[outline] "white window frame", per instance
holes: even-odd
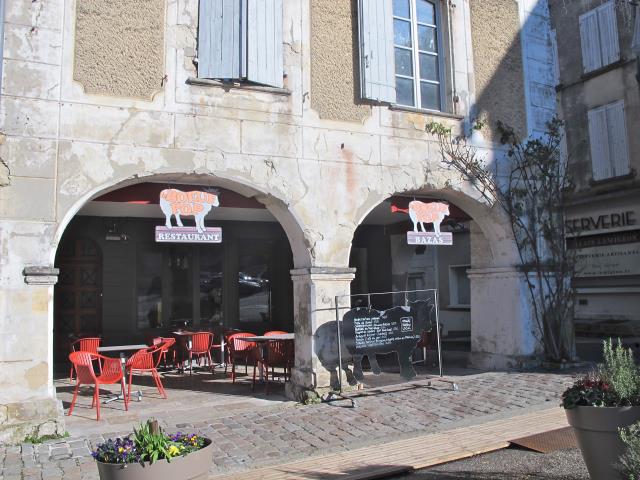
[[[460,303],[458,291],[458,282],[457,280],[460,273],[456,273],[462,270],[464,273],[461,275],[468,276],[467,271],[471,268],[471,264],[462,264],[458,265],[449,265],[449,303],[448,307],[453,308],[471,308],[470,302],[469,304],[464,304]]]
[[[444,74],[445,67],[443,57],[443,43],[441,5],[437,0],[423,0],[433,5],[435,14],[435,25],[418,22],[417,17],[417,9],[416,2],[422,0],[408,0],[410,9],[411,18],[400,17],[393,14],[393,19],[408,21],[411,26],[411,48],[403,46],[397,45],[393,41],[394,55],[395,59],[395,48],[399,48],[405,50],[411,50],[412,54],[412,61],[413,77],[408,76],[395,73],[395,79],[400,78],[411,79],[413,82],[413,95],[414,105],[401,104],[396,100],[396,105],[402,107],[409,107],[427,111],[442,112],[446,110],[444,86],[445,85]],[[438,75],[438,81],[424,80],[420,79],[420,64],[419,57],[421,53],[437,57]],[[436,53],[419,50],[418,31],[418,25],[430,27],[434,28],[436,33]],[[421,88],[420,90],[421,82],[438,85],[438,96],[440,105],[440,109],[434,109],[422,107]]]

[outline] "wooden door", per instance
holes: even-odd
[[[87,336],[99,336],[102,330],[102,256],[100,248],[94,241],[86,238],[63,239],[57,258],[56,267],[60,269],[59,279],[54,291],[54,329],[56,362],[66,362],[70,337]]]

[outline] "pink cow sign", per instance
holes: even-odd
[[[394,205],[391,206],[391,211],[408,213],[411,220],[414,226],[413,232],[407,232],[407,240],[409,245],[453,245],[452,234],[449,232],[441,232],[440,227],[441,223],[450,213],[448,204],[437,202],[424,202],[415,200],[410,202],[407,209],[399,208]],[[434,232],[427,232],[425,225],[429,223],[433,224]]]

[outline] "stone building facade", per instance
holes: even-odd
[[[553,35],[557,40],[558,71],[556,77],[560,114],[566,125],[566,151],[575,188],[567,213],[567,224],[571,232],[569,247],[577,249],[578,267],[575,284],[577,290],[576,325],[578,334],[637,335],[640,315],[640,185],[637,175],[640,165],[640,139],[634,134],[640,127],[640,90],[639,86],[640,20],[639,8],[625,2],[585,1],[581,2],[551,2]]]
[[[268,22],[278,40],[254,46],[270,50],[275,71],[251,70],[251,59],[228,76],[203,78],[204,69],[229,65],[214,44],[205,44],[200,10],[216,5],[215,0],[51,0],[5,0],[2,90],[0,100],[1,157],[7,169],[0,195],[0,441],[17,440],[29,433],[50,433],[61,428],[61,410],[53,386],[56,258],[68,227],[91,213],[98,199],[126,188],[155,183],[213,187],[241,196],[260,208],[282,229],[291,250],[291,307],[297,352],[290,395],[329,387],[330,374],[317,359],[318,327],[334,318],[335,296],[349,294],[355,272],[350,257],[355,232],[369,214],[390,198],[408,196],[445,201],[464,212],[467,217],[471,358],[476,365],[501,368],[521,364],[539,352],[510,228],[498,208],[483,203],[479,194],[443,164],[435,139],[424,132],[426,123],[436,119],[460,131],[477,115],[507,120],[524,134],[536,132],[553,111],[547,95],[552,64],[548,35],[548,10],[543,0],[459,0],[405,5],[414,16],[433,6],[437,15],[425,23],[411,23],[412,39],[426,28],[433,37],[427,52],[436,70],[427,71],[419,89],[399,91],[410,79],[409,71],[390,68],[398,83],[398,100],[362,98],[362,88],[371,88],[370,62],[380,61],[367,56],[361,35],[373,13],[364,14],[368,0],[293,0],[264,2],[279,14]],[[490,162],[501,156],[489,127],[473,138]],[[403,2],[384,1],[397,23],[407,20]],[[250,28],[259,5],[249,0],[247,16]],[[120,299],[101,297],[102,309],[118,304]],[[419,95],[423,103],[411,106],[407,95]],[[385,25],[394,25],[383,13],[375,17]],[[261,20],[246,36],[258,35]],[[254,74],[271,80],[246,81]],[[413,67],[420,52],[412,50]],[[376,51],[394,51],[385,44]]]

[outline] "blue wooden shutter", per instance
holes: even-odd
[[[589,140],[590,144],[593,179],[598,180],[609,178],[613,176],[612,166],[609,156],[609,143],[607,121],[606,107],[600,107],[588,111]]]
[[[612,176],[621,176],[629,174],[630,168],[628,149],[627,134],[625,116],[624,102],[621,100],[608,105],[606,109],[609,143],[610,155],[613,173],[612,171]]]
[[[393,43],[393,15],[392,0],[359,0],[358,7],[358,15],[359,33],[361,96],[366,99],[383,102],[396,103],[395,77],[395,67]]]
[[[582,52],[583,69],[585,73],[592,71],[601,67],[602,63],[599,29],[598,26],[598,15],[595,9],[587,12],[579,17],[580,32]]]
[[[619,42],[616,13],[614,2],[610,1],[596,9],[598,13],[598,20],[602,60],[602,66],[608,65],[619,60],[620,56]]]
[[[239,79],[245,76],[245,60],[246,0],[200,0],[199,7],[198,48],[198,77],[203,78],[228,79]]]
[[[282,0],[248,0],[247,61],[247,79],[254,82],[275,87],[283,87],[283,13]]]
[[[640,4],[635,7],[635,21],[634,32],[632,41],[631,46],[632,51],[638,56],[640,56]]]

